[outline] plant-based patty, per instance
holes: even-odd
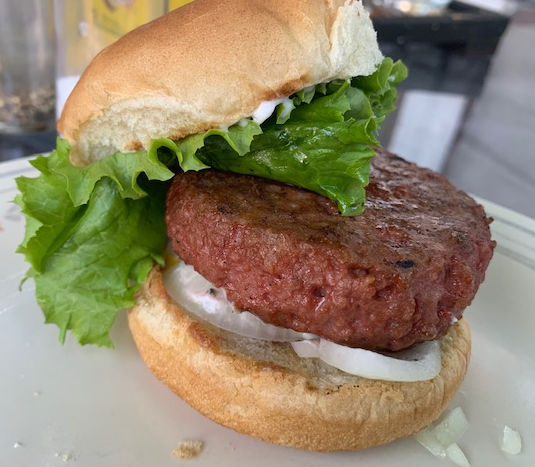
[[[456,189],[440,175],[381,150],[373,160],[365,212],[357,217],[340,216],[334,204],[320,195],[297,188],[255,177],[213,171],[187,172],[176,176],[168,192],[166,220],[173,249],[180,257],[217,286],[224,288],[237,309],[250,311],[269,323],[315,334],[340,344],[371,349],[400,350],[417,342],[442,337],[470,303],[483,279],[494,248],[489,229],[490,222],[481,206],[465,193]]]

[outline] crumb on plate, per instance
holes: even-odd
[[[173,456],[182,459],[188,459],[193,458],[199,455],[203,449],[204,443],[200,440],[185,440],[180,442],[178,446],[172,452]]]

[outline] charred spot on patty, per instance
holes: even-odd
[[[401,260],[396,263],[398,266],[404,269],[408,269],[413,267],[415,264],[414,260],[406,259],[405,260]]]
[[[216,208],[219,213],[224,215],[228,215],[232,213],[232,211],[229,205],[221,204],[216,206]]]

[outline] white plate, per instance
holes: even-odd
[[[63,347],[58,342],[58,332],[55,326],[43,324],[43,317],[35,302],[31,282],[20,292],[17,286],[27,268],[21,256],[13,252],[23,236],[24,223],[18,207],[10,202],[16,194],[14,176],[31,175],[35,172],[25,160],[0,164],[0,467],[66,466],[175,466],[183,462],[171,454],[182,439],[204,440],[204,451],[190,463],[199,466],[358,466],[444,466],[452,463],[435,459],[411,438],[398,441],[384,447],[350,453],[318,454],[269,445],[218,426],[195,412],[154,379],[139,359],[123,315],[112,329],[116,350],[79,346],[70,338]],[[535,221],[490,203],[485,203],[488,213],[495,218],[492,230],[498,246],[485,281],[474,303],[466,313],[473,330],[473,356],[468,375],[452,406],[462,405],[471,424],[460,443],[473,467],[534,466],[535,459]],[[500,449],[501,433],[506,424],[520,431],[523,438],[524,451],[518,456],[505,455]]]

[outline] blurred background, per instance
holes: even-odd
[[[384,55],[403,60],[409,67],[409,78],[401,87],[397,111],[385,121],[380,137],[383,146],[405,158],[444,173],[461,189],[535,218],[535,0],[364,0],[372,17]],[[67,96],[85,67],[98,51],[132,29],[187,2],[182,0],[0,0],[0,162],[53,150],[56,138],[55,123]]]

